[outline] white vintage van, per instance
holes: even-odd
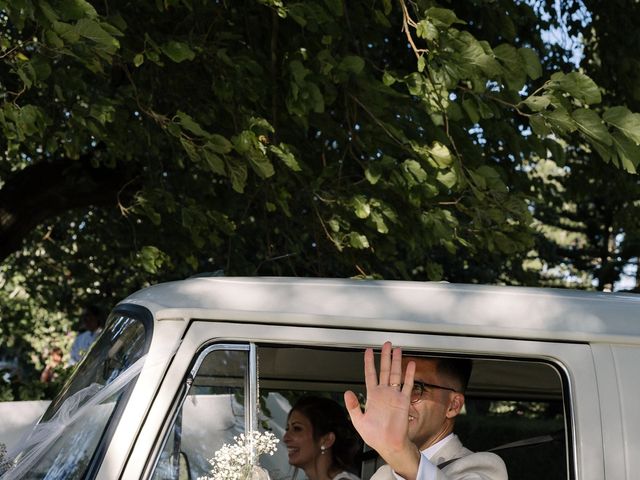
[[[216,278],[195,278],[154,286],[133,294],[115,306],[102,335],[42,419],[17,466],[2,477],[26,479],[194,479],[209,473],[212,454],[239,433],[267,428],[281,439],[291,401],[306,392],[341,398],[346,389],[364,393],[363,352],[366,347],[380,347],[386,339],[414,355],[469,357],[475,364],[466,398],[466,407],[457,424],[459,436],[471,450],[495,450],[505,459],[511,480],[636,480],[640,478],[640,296],[544,289],[407,282],[284,278]],[[292,477],[284,447],[273,456],[259,459],[274,480]],[[366,480],[376,468],[376,456],[364,451],[357,472]]]

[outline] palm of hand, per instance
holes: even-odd
[[[367,394],[367,399],[364,414],[361,410],[357,398],[353,392],[345,392],[345,402],[355,428],[367,444],[385,458],[386,453],[392,454],[406,448],[411,443],[408,437],[409,411],[411,391],[415,369],[415,365],[410,361],[405,373],[404,386],[400,387],[402,374],[400,349],[396,349],[392,352],[391,344],[387,341],[382,350],[380,364],[380,374],[378,378],[371,349],[365,352],[365,378]]]

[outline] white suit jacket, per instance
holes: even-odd
[[[463,446],[458,437],[454,435],[446,444],[432,456],[430,462],[436,466],[452,459],[458,459],[438,470],[436,476],[436,480],[508,480],[506,467],[503,461],[498,455],[488,452],[472,452]],[[396,480],[392,470],[388,465],[384,465],[375,472],[370,480]],[[421,462],[427,459],[423,456]],[[416,480],[424,480],[420,478]]]

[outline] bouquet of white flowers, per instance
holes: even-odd
[[[207,476],[201,477],[197,480],[269,480],[269,475],[265,469],[256,464],[259,455],[264,454],[273,455],[277,449],[276,445],[279,441],[272,432],[265,432],[251,431],[251,432],[234,437],[235,444],[224,444],[209,461],[213,468]]]

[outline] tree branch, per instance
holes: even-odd
[[[23,240],[33,229],[46,220],[61,214],[72,209],[91,206],[112,206],[117,209],[119,196],[123,195],[122,189],[130,193],[137,188],[136,182],[130,183],[129,177],[123,170],[104,167],[93,167],[90,160],[96,156],[96,151],[92,151],[78,160],[60,159],[54,161],[36,163],[21,170],[8,178],[0,191],[0,261],[19,249]]]

